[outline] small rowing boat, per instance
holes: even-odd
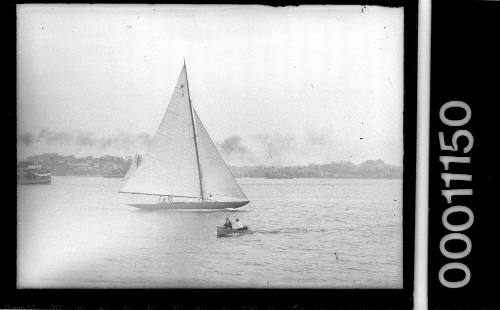
[[[244,226],[243,228],[239,229],[232,229],[220,227],[218,225],[217,230],[217,236],[226,236],[236,234],[240,234],[251,233],[251,232],[248,227],[249,226]]]

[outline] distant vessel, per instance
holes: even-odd
[[[22,161],[18,163],[17,170],[17,184],[51,184],[51,172],[43,168],[41,164],[30,161]]]
[[[142,156],[137,154],[136,154],[133,159],[131,164],[127,172],[123,178],[123,180],[128,180],[135,172],[139,166],[142,160]]]
[[[143,203],[130,203],[129,205],[144,209],[213,209],[236,208],[246,205],[249,201],[238,184],[233,177],[193,107],[190,95],[185,62],[165,113],[149,149],[144,156],[141,163],[119,192],[126,193],[157,196],[159,201]]]

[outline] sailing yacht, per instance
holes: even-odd
[[[185,61],[166,111],[148,150],[144,155],[141,163],[127,180],[120,193],[125,193],[157,197],[156,201],[129,203],[130,206],[146,209],[214,209],[235,208],[242,207],[250,202],[232,175],[192,105]]]

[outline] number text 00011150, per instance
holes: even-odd
[[[470,280],[471,276],[471,272],[467,265],[459,261],[471,253],[472,244],[471,240],[464,232],[471,227],[474,221],[474,215],[469,206],[453,204],[453,198],[456,196],[467,196],[472,199],[472,188],[465,188],[453,189],[452,182],[472,182],[472,174],[451,173],[457,166],[470,164],[472,158],[467,155],[472,149],[474,141],[473,136],[470,131],[461,128],[471,120],[471,109],[465,102],[459,101],[449,101],[441,106],[439,113],[440,121],[446,126],[456,128],[455,132],[451,136],[451,142],[442,130],[439,133],[440,153],[456,152],[456,156],[443,155],[438,157],[443,166],[444,171],[441,175],[445,189],[441,190],[441,194],[446,200],[447,206],[442,215],[442,223],[449,233],[442,237],[439,245],[441,254],[452,261],[442,266],[439,271],[439,280],[442,285],[448,288],[459,288],[465,286]],[[446,249],[446,243],[451,240],[458,240],[465,243],[465,249],[458,252],[451,252]],[[463,271],[464,275],[462,279],[458,281],[451,281],[446,278],[446,271],[455,269]],[[454,213],[464,213],[467,217],[467,222],[459,224],[451,224],[449,221],[449,216]],[[446,114],[452,112],[452,109],[461,110],[466,113],[462,118],[456,119],[449,119]],[[459,137],[461,142],[459,147]]]

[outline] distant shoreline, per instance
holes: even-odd
[[[372,179],[378,179],[393,180],[402,179],[402,177],[308,177],[286,178],[276,178],[254,177],[242,176],[240,177],[236,177],[234,178],[241,179],[254,179],[277,180],[281,180],[304,179],[351,179],[355,180],[357,179],[361,180]],[[94,177],[105,178],[101,175],[76,175],[78,174],[72,175],[58,175],[54,174],[51,176],[60,177],[80,177],[85,178]],[[122,178],[107,178],[108,179],[124,179]]]
[[[304,179],[308,178],[327,179],[403,179],[403,171],[402,167],[387,164],[382,160],[378,159],[376,160],[367,160],[359,164],[343,161],[333,162],[326,164],[315,164],[288,166],[266,166],[262,165],[244,166],[228,166],[234,177],[239,178],[294,179]],[[39,163],[46,169],[51,171],[53,176],[93,176],[95,177],[107,175],[125,175],[129,168],[132,162],[132,157],[123,158],[125,157],[108,156],[94,157],[90,156],[78,158],[72,155],[65,156],[54,153],[49,153],[27,157],[25,160]]]

